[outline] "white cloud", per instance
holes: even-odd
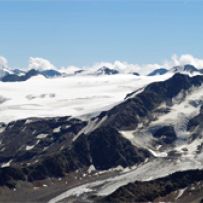
[[[135,72],[139,72],[141,74],[147,74],[156,69],[161,68],[165,68],[169,69],[175,66],[180,66],[188,64],[194,65],[197,68],[203,68],[203,59],[197,58],[189,54],[184,54],[179,56],[177,55],[173,55],[170,59],[158,64],[130,64],[126,62],[116,61],[112,63],[107,62],[103,62],[97,63],[90,67],[86,67],[84,68],[97,69],[103,66],[107,66],[107,67],[119,70],[123,73]]]
[[[126,74],[127,73],[137,72],[142,74],[146,74],[150,72],[155,69],[162,67],[162,65],[158,64],[142,64],[144,65],[136,64],[132,64],[125,61],[121,61],[117,60],[113,62],[103,62],[95,63],[94,65],[90,66],[85,66],[81,68],[84,69],[91,71],[89,72],[92,72],[104,66],[109,67],[107,68],[115,69],[121,72],[122,73]]]
[[[7,69],[8,67],[8,62],[6,58],[2,56],[0,56],[0,69]]]
[[[6,58],[2,56],[0,56],[0,79],[6,75],[6,74],[11,72],[9,69],[8,62]]]
[[[61,67],[60,70],[69,74],[73,73],[78,70],[83,69],[90,71],[88,72],[93,72],[103,66],[118,70],[122,73],[139,72],[137,73],[143,74],[147,74],[155,69],[160,68],[167,68],[169,69],[175,66],[179,66],[183,65],[188,64],[194,65],[197,68],[203,68],[203,59],[198,58],[193,56],[189,54],[184,54],[179,56],[177,55],[173,55],[170,59],[166,60],[161,63],[151,64],[135,64],[129,63],[125,61],[121,61],[117,60],[113,62],[102,62],[96,63],[91,66],[76,67],[76,66]],[[41,70],[52,69],[56,69],[57,67],[52,64],[49,60],[39,57],[30,57],[29,60],[28,68],[31,69],[37,69]],[[0,69],[9,69],[9,67],[8,62],[6,58],[2,56],[0,56]]]
[[[69,74],[74,74],[76,70],[77,71],[81,70],[81,68],[74,66],[70,66],[66,67],[60,67],[59,70],[64,73]]]
[[[166,61],[164,65],[169,68],[175,66],[179,66],[187,64],[189,64],[193,65],[197,68],[203,68],[203,59],[197,58],[189,54],[184,54],[179,56],[175,55],[172,56],[170,61]]]
[[[114,63],[106,62],[102,62],[94,64],[91,68],[93,69],[97,69],[102,67],[105,66],[109,68],[118,70],[124,73],[131,72],[137,72],[135,71],[139,72],[140,70],[140,66],[136,64],[130,64],[124,61],[122,62],[118,60],[116,61],[112,62]],[[86,68],[88,68],[87,66]]]
[[[29,63],[28,68],[31,69],[44,70],[51,69],[55,69],[55,67],[51,62],[46,59],[37,57],[30,57],[29,59]]]

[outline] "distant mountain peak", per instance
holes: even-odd
[[[47,78],[49,78],[58,77],[62,75],[59,71],[53,69],[50,69],[46,70],[40,71],[40,75],[41,74]]]
[[[96,72],[97,75],[112,75],[119,74],[119,71],[108,67],[106,66],[102,66],[104,67],[99,68]]]
[[[184,64],[186,65],[176,66],[171,69],[172,72],[187,72],[193,74],[191,73],[199,72],[199,69],[198,69],[194,66],[190,64]]]
[[[147,75],[150,76],[162,75],[168,72],[168,69],[163,68],[159,68],[152,71],[152,72]]]
[[[202,70],[201,69],[197,69],[194,65],[188,64],[183,65],[175,66],[168,70],[169,69],[163,68],[159,68],[154,70],[150,73],[147,75],[150,76],[163,75],[169,72],[174,73],[184,73],[188,74],[187,73],[191,74],[198,73],[202,73]]]

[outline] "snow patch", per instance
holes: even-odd
[[[90,165],[90,167],[88,169],[88,174],[89,174],[96,170],[94,166],[95,165]]]
[[[187,188],[183,188],[185,189],[180,189],[178,192],[178,194],[176,198],[176,200],[180,198],[183,194]]]
[[[12,159],[7,162],[1,164],[1,168],[8,167],[9,167],[11,163],[13,160]]]
[[[59,133],[61,131],[61,127],[62,126],[58,127],[54,129],[53,128],[53,133]]]
[[[149,152],[151,152],[152,155],[156,157],[166,157],[169,155],[165,152],[161,152],[152,150],[153,149],[149,149],[148,148]]]
[[[39,134],[39,136],[38,134],[36,138],[39,139],[43,139],[47,137],[49,135],[47,134]]]
[[[36,145],[27,145],[26,147],[26,151],[32,150],[35,146]]]
[[[26,120],[25,124],[29,124],[33,122],[34,121],[30,119],[26,119]]]
[[[28,151],[33,149],[40,141],[38,139],[37,142],[33,145],[27,145],[25,150]]]
[[[3,127],[1,128],[0,129],[0,133],[1,133],[6,129]]]

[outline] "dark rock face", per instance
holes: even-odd
[[[161,145],[162,144],[171,144],[175,141],[177,137],[173,127],[171,126],[166,126],[162,127],[156,131],[153,135],[155,138],[159,138],[158,139]]]
[[[134,165],[135,163],[139,163],[143,162],[146,158],[152,155],[146,150],[140,149],[135,147],[127,140],[120,135],[115,129],[109,128],[100,128],[87,135],[83,134],[73,143],[71,148],[64,153],[68,156],[72,163],[69,165],[74,168],[68,170],[72,170],[80,168],[84,166],[89,166],[93,164],[97,170],[104,170],[119,166],[119,165],[124,167]],[[68,168],[67,166],[64,168]]]
[[[203,179],[203,171],[201,170],[187,170],[189,171],[177,172],[175,173],[166,177],[150,181],[143,182],[137,181],[133,183],[131,183],[125,186],[121,187],[110,195],[97,202],[150,202],[154,200],[155,198],[159,197],[164,196],[174,191],[185,188],[189,185],[198,181],[202,181]]]
[[[40,71],[40,75],[41,74],[47,78],[50,78],[57,77],[61,76],[61,73],[55,70],[49,69],[51,70],[48,70]]]
[[[96,75],[114,75],[119,73],[119,71],[109,68],[104,66],[105,67],[100,67],[102,68],[98,69],[96,73],[98,74]]]
[[[19,81],[20,80],[20,76],[13,74],[8,74],[2,78],[2,81],[5,82],[10,82]]]
[[[77,166],[77,158],[74,153],[74,151],[70,150],[73,143],[72,139],[87,123],[80,120],[68,117],[61,117],[62,118],[32,119],[27,119],[12,122],[4,126],[4,130],[0,134],[1,140],[0,151],[1,149],[0,161],[1,165],[10,161],[10,165],[0,168],[4,173],[7,173],[7,169],[12,168],[11,172],[19,171],[23,174],[23,178],[27,180],[35,180],[42,179],[48,177],[54,177],[64,175],[65,171],[72,170],[75,168],[83,166],[83,163]],[[3,185],[7,185],[9,180],[21,180],[14,174],[9,172],[9,179],[2,179],[1,184]]]
[[[85,71],[86,70],[78,70],[74,72],[74,75],[77,75]]]
[[[61,76],[61,73],[55,70],[48,70],[40,71],[33,69],[29,70],[28,72],[24,72],[24,73],[25,74],[21,75],[20,76],[18,72],[13,74],[8,74],[2,78],[2,81],[5,82],[16,82],[25,81],[31,78],[31,77],[39,75],[43,75],[44,77],[49,78],[57,77]]]
[[[115,167],[119,165],[125,167],[133,165],[133,164],[143,162],[146,158],[151,156],[151,154],[146,150],[140,149],[135,147],[127,140],[120,135],[115,129],[111,128],[99,128],[91,133],[88,137],[88,139],[90,150],[90,154],[92,158],[92,162],[94,165],[96,169],[103,170]]]
[[[40,162],[31,166],[23,168],[24,173],[28,180],[28,181],[41,180],[42,180],[49,177],[63,177],[66,173],[74,171],[77,169],[81,169],[81,168],[90,166],[90,160],[88,159],[84,160],[83,161],[80,155],[72,149],[73,150],[68,149],[64,149],[57,153],[58,152],[53,153],[48,156],[47,156]],[[83,155],[86,156],[86,154]]]
[[[0,163],[5,162],[12,159],[12,163],[22,162],[21,163],[25,162],[25,164],[30,161],[34,161],[39,156],[45,156],[53,151],[57,152],[63,144],[71,144],[73,136],[83,127],[84,127],[86,123],[76,119],[72,119],[68,117],[64,117],[60,118],[38,119],[29,122],[29,120],[21,120],[9,123],[6,127],[4,131],[0,134],[2,142],[0,148],[2,149],[0,157]],[[56,131],[57,128],[60,128],[60,130]]]
[[[8,174],[9,178],[1,180],[0,185],[9,185],[11,180],[13,184],[18,180],[26,180],[31,181],[44,179],[50,177],[59,177],[63,176],[67,173],[77,169],[86,168],[93,164],[96,169],[105,170],[120,165],[124,167],[139,163],[145,160],[145,158],[152,156],[146,150],[135,148],[130,142],[124,138],[113,128],[99,128],[87,135],[85,134],[80,135],[79,138],[73,141],[74,136],[78,134],[81,129],[85,127],[88,123],[69,117],[60,117],[62,118],[32,119],[25,119],[10,123],[4,127],[4,131],[0,134],[2,142],[0,146],[1,153],[0,160],[1,165],[2,164],[10,162],[10,165],[0,169],[1,172],[7,176],[8,169],[11,169]],[[20,176],[15,176],[16,171],[22,175]]]
[[[24,175],[22,171],[23,170],[21,170],[17,168],[13,168],[7,167],[5,168],[0,168],[0,186],[5,185],[9,187],[9,188],[13,188],[15,186],[15,182],[16,180],[20,180],[24,181],[26,180]]]
[[[39,75],[39,71],[34,69],[29,70],[26,74],[25,73],[24,80],[26,80],[34,76],[35,76]]]
[[[33,69],[29,71],[28,72],[21,76],[13,74],[9,74],[2,78],[2,81],[5,82],[14,82],[25,81],[29,79],[34,76],[36,76],[40,74],[39,71],[38,71],[34,69]]]
[[[191,72],[189,73],[199,72],[199,68],[198,70],[195,66],[189,64],[185,64],[187,65],[184,65],[184,71]]]
[[[130,74],[134,75],[139,76],[140,76],[140,74],[136,72],[134,72]]]
[[[168,71],[168,70],[164,68],[161,68],[157,69],[148,74],[148,76],[151,76],[162,75],[166,74]]]

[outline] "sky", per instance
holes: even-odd
[[[47,59],[57,66],[64,66],[73,65],[77,66],[88,65],[103,61],[107,61],[112,62],[118,60],[137,64],[160,63],[174,55],[190,54],[198,58],[203,58],[203,28],[202,24],[203,20],[203,1],[199,0],[141,0],[55,0],[0,0],[0,56],[6,57],[9,62],[10,66],[21,67],[27,66],[30,57],[39,57]]]

